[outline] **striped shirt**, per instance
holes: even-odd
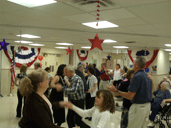
[[[82,77],[80,77],[77,75],[75,73],[71,79],[69,79],[70,85],[70,87],[63,87],[63,92],[64,90],[66,95],[67,94],[71,99],[72,100],[80,100],[85,98],[84,88],[84,84],[81,78]]]

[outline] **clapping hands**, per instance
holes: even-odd
[[[107,86],[107,89],[113,92],[116,92],[117,90],[115,86],[113,86],[113,83],[111,86]]]

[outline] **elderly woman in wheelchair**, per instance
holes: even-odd
[[[160,109],[162,109],[163,105],[165,105],[165,104],[167,100],[164,99],[170,99],[171,97],[170,90],[169,92],[170,88],[170,84],[167,82],[163,82],[161,86],[161,89],[157,90],[158,91],[153,92],[153,94],[155,97],[153,101],[151,103],[151,111],[152,111],[149,117],[150,123],[148,125],[149,128],[153,128],[154,126],[154,121],[157,114]]]

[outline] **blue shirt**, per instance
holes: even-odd
[[[164,99],[170,99],[171,97],[169,90],[161,91],[160,89],[152,93],[155,95],[154,102],[160,104],[161,104]]]
[[[129,91],[134,92],[136,93],[133,99],[133,100],[130,101],[133,103],[138,104],[142,104],[147,102],[151,102],[152,98],[152,81],[148,78],[146,72],[145,74],[144,70],[140,70],[136,72],[131,82],[130,86]]]

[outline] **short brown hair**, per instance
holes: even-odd
[[[103,98],[102,109],[100,111],[102,112],[108,110],[111,112],[109,113],[114,113],[115,111],[115,107],[114,103],[115,105],[114,99],[112,93],[108,90],[99,90],[96,92],[96,96],[99,97],[101,93]]]
[[[43,70],[48,71],[50,70],[50,67],[47,67]]]
[[[90,73],[94,75],[95,73],[95,71],[93,67],[89,67],[88,70]]]
[[[21,95],[26,96],[30,95],[33,91],[36,92],[38,88],[40,82],[44,82],[42,81],[46,78],[44,77],[47,76],[47,72],[45,70],[39,69],[35,71],[34,71],[28,75],[30,76],[28,77],[26,77],[21,80],[21,84],[19,85],[21,85],[19,90],[21,94]]]
[[[120,64],[117,63],[116,65],[119,66],[120,69]]]
[[[27,69],[27,65],[26,64],[22,64],[20,68],[20,73],[26,73]]]
[[[131,74],[134,74],[135,73],[134,69],[129,69],[127,72],[126,77],[129,81],[131,78]]]
[[[102,63],[101,65],[104,65],[106,68],[106,63]]]

